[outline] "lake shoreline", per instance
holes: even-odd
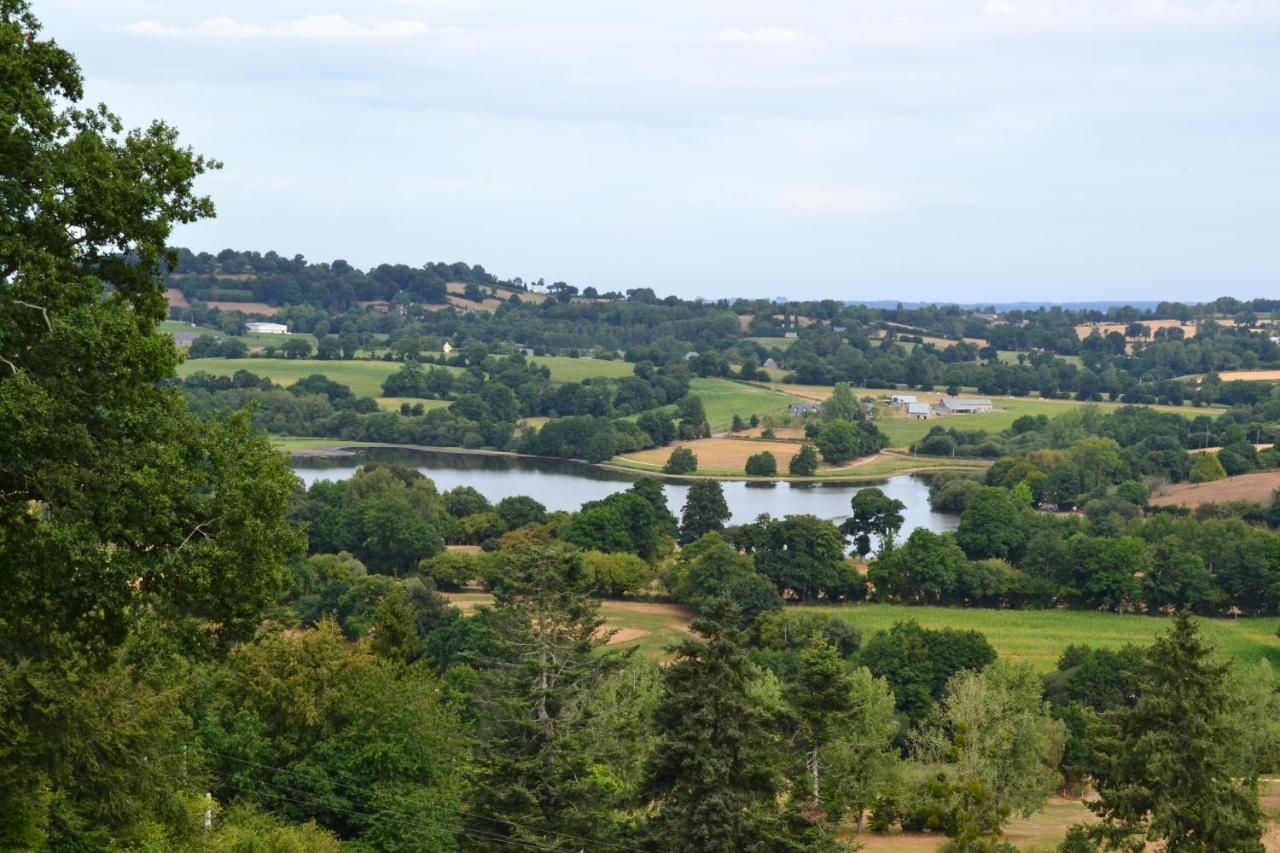
[[[384,448],[459,455],[496,457],[563,462],[624,474],[679,481],[708,480],[756,483],[848,483],[886,481],[890,476],[909,475],[925,475],[953,471],[979,471],[991,464],[983,459],[945,465],[923,465],[887,473],[865,474],[844,474],[805,476],[780,475],[765,477],[731,473],[676,474],[608,462],[592,463],[582,459],[542,456],[509,451],[409,444],[350,442],[338,441],[326,442],[317,438],[315,446],[300,448],[280,448],[292,457],[303,458],[341,458],[357,456],[363,450]]]

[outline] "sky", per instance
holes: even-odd
[[[316,0],[32,0],[48,34],[78,55],[90,101],[105,101],[132,126],[159,118],[178,127],[185,142],[225,164],[199,184],[216,202],[218,218],[178,229],[174,242],[196,250],[253,249],[358,265],[466,260],[504,278],[559,280],[604,291],[651,286],[660,294],[926,301],[1208,300],[1220,295],[1280,297],[1280,0],[363,0],[359,3]]]

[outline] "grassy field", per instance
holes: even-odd
[[[779,391],[720,378],[693,378],[691,382],[690,392],[702,399],[712,431],[723,431],[729,428],[734,414],[738,414],[746,421],[752,413],[761,416],[785,413],[789,406],[799,401],[793,395]]]
[[[610,460],[610,464],[651,472],[660,472],[675,446],[686,446],[694,452],[698,459],[697,475],[713,477],[744,477],[747,457],[768,450],[777,460],[778,476],[787,477],[790,460],[803,445],[793,442],[720,438],[678,442],[672,445],[633,452]],[[915,457],[893,454],[879,454],[859,459],[845,466],[837,467],[822,465],[814,479],[877,479],[908,471],[918,472],[929,471],[962,470],[984,467],[986,463],[981,461],[927,457]]]
[[[867,637],[900,621],[914,620],[927,628],[975,629],[984,634],[1001,657],[1028,662],[1039,672],[1052,671],[1065,646],[1075,643],[1114,649],[1126,644],[1149,645],[1155,635],[1168,629],[1170,622],[1168,618],[1086,611],[1034,610],[1006,610],[924,607],[883,604],[857,604],[827,609],[859,627]],[[1251,663],[1265,659],[1280,671],[1280,639],[1277,635],[1280,618],[1200,619],[1204,633],[1216,646],[1222,656]]]
[[[797,338],[773,337],[762,337],[748,337],[747,340],[758,344],[766,348],[776,348],[786,350],[796,342]]]
[[[375,398],[383,411],[399,411],[401,404],[406,403],[413,405],[421,403],[426,411],[449,406],[452,401],[435,399],[406,397],[402,398],[380,396]]]
[[[280,451],[288,453],[349,446],[353,447],[374,446],[380,446],[379,442],[351,441],[333,438],[309,438],[270,436],[271,445]]]
[[[242,369],[284,385],[288,385],[311,374],[322,374],[334,381],[349,386],[357,396],[381,396],[382,381],[401,367],[398,363],[377,361],[329,361],[306,359],[297,360],[250,358],[240,359],[207,358],[186,361],[177,368],[178,376],[184,377],[199,371],[229,376]]]
[[[549,367],[553,382],[580,382],[584,379],[597,377],[620,378],[634,375],[634,365],[621,359],[609,360],[593,358],[573,358],[562,356],[534,356],[527,359],[530,363]]]

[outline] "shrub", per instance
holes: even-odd
[[[677,447],[671,454],[663,469],[666,474],[688,474],[697,470],[698,462],[696,455],[687,447]]]
[[[789,473],[795,476],[811,476],[816,473],[819,461],[817,454],[812,445],[806,443],[795,456],[793,456],[789,464]]]
[[[1213,453],[1201,453],[1193,464],[1188,478],[1190,482],[1195,483],[1216,481],[1226,477],[1227,473],[1217,455]]]
[[[766,451],[750,456],[745,465],[746,474],[754,476],[774,476],[777,472],[777,461],[771,452]]]

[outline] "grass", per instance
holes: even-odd
[[[282,452],[288,453],[320,449],[326,449],[341,446],[380,446],[379,442],[372,442],[348,440],[333,438],[306,438],[275,436],[271,436],[270,440],[273,447]]]
[[[620,378],[634,375],[634,365],[621,359],[611,360],[592,358],[572,358],[564,356],[534,356],[527,359],[531,364],[549,367],[553,382],[580,382],[585,379],[601,377],[612,378]]]
[[[410,397],[375,397],[382,411],[399,411],[401,404],[407,403],[411,405],[422,404],[425,411],[449,406],[451,401],[445,400]]]
[[[867,638],[897,622],[913,620],[928,628],[974,629],[984,634],[1001,657],[1027,662],[1040,673],[1052,671],[1063,650],[1070,644],[1085,644],[1102,648],[1117,648],[1126,644],[1149,645],[1157,634],[1167,630],[1172,621],[1168,618],[1083,611],[1045,610],[1005,610],[910,606],[885,604],[856,604],[825,609],[859,627]],[[1214,643],[1223,657],[1250,663],[1267,660],[1280,671],[1280,639],[1277,635],[1280,617],[1199,620],[1206,637]]]
[[[700,397],[704,405],[708,421],[713,431],[723,431],[729,429],[734,413],[746,420],[753,414],[760,416],[785,413],[792,404],[800,402],[795,396],[768,388],[750,385],[722,378],[695,378],[691,380],[690,393]]]
[[[748,337],[747,340],[759,344],[767,349],[772,348],[777,348],[782,350],[786,350],[796,342],[797,338],[774,337],[761,336],[757,337]]]
[[[216,375],[232,375],[239,370],[245,370],[286,386],[311,374],[321,374],[336,382],[346,385],[358,396],[380,396],[384,379],[399,369],[400,363],[376,361],[328,361],[308,359],[289,360],[285,359],[246,358],[241,359],[205,358],[186,361],[178,367],[177,374],[183,378],[201,370]]]
[[[792,443],[712,438],[678,443],[691,449],[698,456],[699,466],[694,473],[701,476],[739,478],[744,477],[746,457],[765,450],[774,454],[778,467],[778,476],[787,478],[790,459],[800,448],[800,443]],[[968,470],[984,467],[986,463],[973,460],[879,454],[839,468],[820,468],[818,474],[809,479],[819,482],[837,479],[846,480],[879,479],[908,471],[920,473],[953,470]],[[668,446],[630,453],[610,460],[611,465],[654,473],[659,473],[675,446]]]

